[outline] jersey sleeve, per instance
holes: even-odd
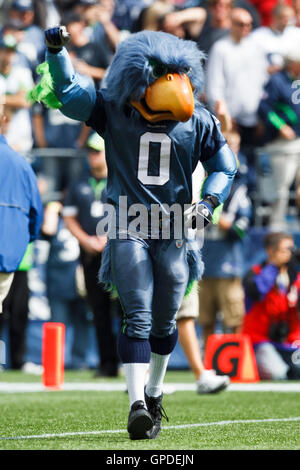
[[[220,123],[216,117],[212,114],[207,111],[202,114],[202,117],[198,123],[200,139],[198,151],[199,153],[199,159],[203,162],[207,160],[217,153],[221,148],[222,146],[226,144],[226,140],[221,132],[221,127]]]
[[[196,156],[201,162],[207,174],[202,190],[202,197],[213,196],[217,198],[219,206],[224,203],[228,197],[237,169],[237,160],[227,143],[221,132],[221,125],[217,118],[207,111],[203,109],[200,113],[198,118],[197,141],[195,146]]]
[[[53,83],[55,95],[62,104],[60,111],[64,114],[72,119],[82,121],[87,121],[91,115],[94,106],[96,101],[96,92],[94,84],[88,77],[76,73],[74,69],[69,55],[66,49],[64,48],[56,54],[54,54],[49,51],[46,52],[46,58]]]
[[[89,119],[86,123],[86,125],[91,127],[99,134],[103,137],[103,136],[105,132],[106,124],[106,120],[105,101],[104,99],[101,91],[98,91],[96,97],[96,101],[92,111]]]

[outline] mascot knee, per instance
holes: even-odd
[[[175,347],[178,339],[178,331],[176,328],[172,333],[167,336],[161,337],[154,336],[152,333],[150,336],[149,341],[151,348],[151,352],[157,354],[163,355],[167,355],[171,354]]]

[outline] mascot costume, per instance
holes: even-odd
[[[202,227],[211,222],[228,196],[237,168],[236,160],[220,131],[220,122],[194,98],[202,89],[204,78],[202,63],[203,55],[194,42],[186,41],[164,32],[143,31],[132,35],[120,44],[108,72],[105,88],[98,91],[87,78],[75,73],[66,47],[70,35],[63,25],[45,31],[47,48],[46,61],[39,69],[43,78],[30,95],[31,101],[43,101],[47,106],[59,108],[67,117],[85,122],[105,139],[106,158],[108,170],[107,199],[119,216],[121,209],[120,202],[125,197],[129,208],[142,204],[150,216],[153,205],[158,205],[164,213],[168,207],[178,203],[184,210],[188,204],[190,209],[182,213],[186,225],[194,227],[197,220],[203,221]],[[175,317],[190,286],[202,276],[201,250],[188,248],[187,237],[162,239],[160,224],[157,230],[135,236],[124,230],[124,220],[117,227],[117,236],[109,238],[102,257],[100,280],[115,287],[124,312],[123,327],[118,342],[118,350],[125,372],[130,404],[127,429],[131,439],[152,439],[157,437],[161,429],[161,419],[166,416],[162,406],[162,386],[169,358],[176,344],[178,335]],[[192,174],[200,160],[207,174],[202,188],[201,201],[192,205]],[[145,374],[149,368],[149,379],[145,388]],[[129,210],[127,223],[132,222],[132,214]]]

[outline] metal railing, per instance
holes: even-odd
[[[41,159],[52,158],[67,158],[85,159],[87,155],[87,150],[83,149],[61,148],[34,148],[29,151],[22,153],[23,157],[32,165],[36,164],[41,157]],[[46,189],[46,190],[42,197],[44,203],[55,200],[61,200],[62,196],[63,195],[61,191],[55,191]]]

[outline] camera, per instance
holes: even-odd
[[[269,331],[269,337],[271,341],[278,343],[283,343],[288,335],[289,333],[289,326],[287,322],[283,321],[279,321],[279,322],[271,324]]]
[[[295,263],[300,263],[300,249],[297,247],[292,247],[291,251],[292,255],[292,261],[297,262]]]

